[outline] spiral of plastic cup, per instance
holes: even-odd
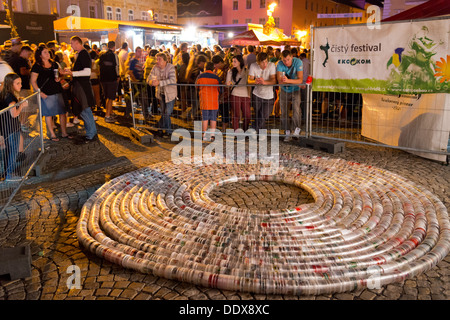
[[[447,209],[437,197],[421,186],[391,172],[375,167],[343,160],[309,156],[295,157],[283,155],[280,159],[279,171],[274,175],[261,175],[264,164],[215,164],[205,165],[165,162],[123,175],[107,182],[90,197],[83,208],[77,228],[77,235],[81,244],[88,250],[102,258],[126,268],[170,279],[213,288],[256,293],[306,295],[342,292],[365,288],[379,288],[387,284],[414,277],[432,268],[448,254],[450,249],[450,224]],[[214,202],[209,196],[212,190],[225,184],[261,180],[288,183],[303,189],[312,195],[314,202],[280,210],[252,210],[228,206]]]

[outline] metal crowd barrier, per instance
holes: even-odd
[[[237,85],[236,88],[244,88],[248,93],[248,99],[237,98],[230,92],[232,87],[226,85],[186,84],[179,83],[175,85],[177,93],[173,106],[169,106],[170,116],[170,127],[164,126],[164,122],[161,120],[163,111],[166,106],[161,104],[161,100],[157,98],[155,89],[144,82],[129,82],[129,92],[130,102],[128,103],[131,108],[130,112],[133,117],[133,124],[135,128],[145,128],[157,131],[166,130],[170,132],[178,128],[184,128],[194,133],[194,121],[202,121],[202,104],[209,104],[216,98],[211,96],[214,89],[218,91],[217,103],[218,107],[216,128],[224,133],[226,129],[241,129],[245,131],[249,129],[265,129],[269,131],[273,129],[282,130],[280,135],[285,136],[285,129],[290,128],[293,135],[295,128],[291,124],[294,112],[292,105],[294,101],[293,97],[280,95],[280,85],[266,85],[266,89],[273,92],[273,99],[264,99],[256,98],[253,92],[255,85]],[[298,90],[298,100],[300,107],[294,109],[304,110],[305,106],[300,103],[301,94]],[[281,109],[285,104],[289,113],[282,115]],[[205,90],[202,101],[200,90],[208,87],[211,91]],[[264,113],[258,115],[257,111],[264,109]],[[305,134],[304,127],[302,127],[302,134]],[[304,111],[302,111],[304,125]],[[293,87],[289,85],[285,87]]]
[[[36,92],[22,100],[17,104],[0,111],[0,164],[1,162],[0,173],[1,177],[0,184],[0,216],[3,214],[4,210],[9,204],[38,161],[44,150],[42,119],[39,115],[41,114],[40,92]],[[17,108],[21,104],[25,104],[16,121],[10,119],[7,115],[13,108]]]
[[[413,103],[415,99],[419,99],[421,95],[406,95],[406,100],[401,96],[377,95],[365,95],[354,93],[328,92],[317,92],[311,91],[312,99],[309,104],[307,112],[311,114],[309,137],[318,138],[392,148],[414,153],[436,160],[446,158],[448,163],[450,152],[450,136],[445,120],[448,115],[443,102],[433,97],[422,104]]]
[[[235,87],[246,87],[252,97],[245,108],[235,108],[234,98],[230,92],[231,87],[224,85],[205,85],[176,83],[177,93],[173,109],[170,115],[170,128],[163,128],[161,118],[161,103],[155,95],[155,89],[144,82],[135,83],[130,81],[129,85],[132,89],[130,93],[132,109],[133,121],[135,128],[145,128],[156,131],[167,130],[171,131],[181,127],[194,133],[194,121],[202,121],[201,102],[199,91],[201,87],[216,87],[221,91],[218,100],[219,108],[217,118],[217,129],[225,134],[227,129],[234,129],[239,128],[244,130],[261,127],[267,129],[268,133],[273,129],[278,129],[281,137],[286,137],[285,129],[290,129],[291,136],[296,128],[294,118],[298,115],[292,105],[296,103],[297,96],[279,94],[282,89],[279,84],[264,86],[274,91],[274,100],[267,102],[268,115],[258,116],[256,108],[257,102],[252,93],[258,85],[239,85]],[[357,93],[323,92],[312,91],[311,86],[303,83],[304,89],[300,89],[301,130],[300,137],[318,138],[401,149],[407,151],[432,153],[449,155],[449,149],[440,151],[431,151],[426,148],[414,148],[398,146],[393,143],[383,143],[362,135],[363,105],[363,95]],[[379,130],[391,129],[388,123],[379,126]],[[445,130],[440,127],[431,129],[445,135]],[[287,112],[282,113],[283,106],[287,106]],[[239,111],[238,115],[233,111]]]

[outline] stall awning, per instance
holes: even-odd
[[[112,20],[78,17],[69,16],[54,21],[54,32],[86,32],[109,31],[123,29],[127,27],[157,30],[164,31],[182,31],[182,27],[169,25],[159,24],[149,21],[128,21]]]
[[[223,45],[243,45],[241,46],[252,45],[257,46],[262,44],[262,42],[270,41],[271,39],[270,37],[266,35],[261,32],[254,30],[249,30],[244,32],[243,32],[235,36],[231,39],[228,39],[223,41]]]
[[[431,0],[416,6],[410,9],[390,17],[381,21],[391,21],[408,20],[429,18],[434,17],[441,16],[450,15],[450,0]]]
[[[251,29],[235,36],[231,39],[224,40],[222,44],[225,46],[230,45],[237,45],[241,46],[252,45],[256,46],[263,45],[279,46],[284,45],[290,45],[297,46],[302,43],[290,38],[285,35],[277,29],[269,36],[257,30]]]

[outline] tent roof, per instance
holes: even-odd
[[[74,17],[69,16],[54,21],[54,28],[55,32],[63,32],[68,31],[72,32],[76,31],[83,32],[91,32],[100,31],[117,30],[121,27],[130,27],[139,28],[154,29],[164,31],[180,31],[183,29],[181,27],[168,25],[159,24],[149,21],[129,21],[111,20],[99,19],[80,17],[76,17],[76,22]],[[75,23],[79,23],[79,25],[75,25]],[[71,29],[71,23],[73,24]],[[68,21],[70,20],[74,22]]]
[[[277,29],[269,36],[257,30],[252,29],[241,33],[235,36],[231,39],[224,40],[222,45],[253,45],[257,46],[262,45],[275,45],[273,46],[282,45],[300,45],[300,42],[290,38],[285,35]]]
[[[261,45],[261,42],[265,42],[273,39],[263,33],[256,30],[249,30],[244,32],[243,32],[235,36],[231,39],[228,39],[223,42],[224,45]]]
[[[411,8],[398,14],[382,20],[383,22],[386,21],[411,20],[416,19],[429,18],[439,16],[450,15],[450,0],[429,0],[429,1]]]

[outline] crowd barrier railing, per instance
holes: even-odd
[[[16,104],[0,111],[0,160],[1,164],[0,171],[1,178],[0,183],[0,217],[4,211],[29,175],[31,171],[37,163],[44,150],[43,132],[41,110],[40,92],[36,92],[22,99]],[[13,117],[13,113],[18,110],[21,111],[17,117]]]
[[[358,93],[326,92],[313,91],[311,85],[307,84],[297,85],[240,85],[234,86],[178,83],[170,86],[177,88],[173,105],[166,102],[162,104],[156,88],[151,86],[144,82],[133,82],[129,82],[132,110],[134,128],[145,128],[159,132],[171,132],[180,127],[194,132],[194,121],[202,121],[202,110],[205,105],[218,104],[216,129],[226,134],[226,129],[241,129],[245,131],[249,129],[267,129],[269,134],[272,129],[277,129],[281,137],[285,139],[289,135],[295,138],[296,128],[301,128],[300,137],[313,138],[321,138],[337,141],[350,142],[400,149],[407,151],[431,153],[442,155],[449,155],[449,150],[432,151],[425,147],[411,147],[399,146],[395,140],[390,143],[381,142],[363,134],[363,107],[369,105],[367,101],[363,101],[363,95]],[[377,131],[397,130],[388,123],[377,124]],[[442,135],[447,134],[442,125],[430,129]],[[382,110],[382,117],[387,114],[390,110]],[[292,93],[285,93],[291,90],[297,90]],[[207,131],[211,129],[209,123]]]
[[[297,86],[288,85],[281,87],[277,85],[237,85],[237,86],[177,83],[176,85],[170,85],[174,99],[164,99],[158,92],[159,88],[153,87],[144,82],[135,82],[129,81],[129,94],[130,100],[128,104],[132,108],[128,111],[133,117],[133,127],[138,128],[145,128],[161,132],[171,132],[179,127],[193,131],[195,121],[203,121],[203,117],[216,120],[216,129],[225,133],[227,129],[241,129],[245,132],[250,129],[255,129],[257,133],[261,129],[267,129],[269,134],[272,129],[281,130],[281,136],[286,137],[288,129],[293,136],[297,127],[303,130],[295,136],[305,135],[305,115],[304,110],[305,106],[301,99],[302,95],[307,93],[307,89],[301,89]],[[294,89],[293,93],[282,92],[285,88]],[[207,130],[212,129],[209,121]],[[213,108],[213,112],[209,111],[204,110]]]

